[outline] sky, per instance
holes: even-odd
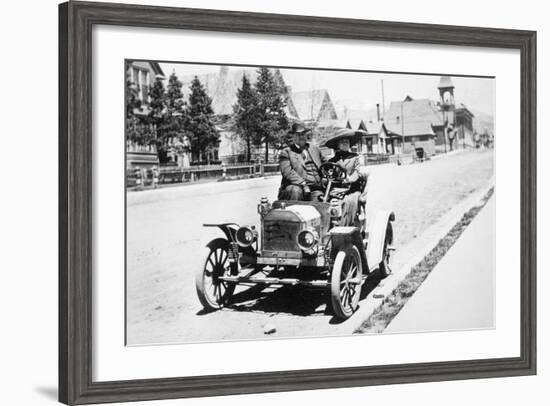
[[[293,91],[306,91],[316,89],[327,89],[331,98],[337,109],[341,108],[373,110],[378,102],[382,107],[382,83],[383,83],[385,106],[389,106],[390,102],[403,100],[406,96],[410,96],[414,99],[428,98],[435,101],[439,101],[439,93],[437,87],[441,76],[410,74],[402,74],[363,72],[330,71],[299,69],[281,69],[286,84],[291,86]],[[455,87],[454,92],[456,105],[462,103],[468,107],[485,113],[494,116],[495,104],[495,79],[487,78],[459,77],[453,76],[452,80]],[[220,71],[220,65],[208,65],[161,63],[164,72],[168,77],[174,70],[179,77]]]

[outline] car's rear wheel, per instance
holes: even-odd
[[[230,268],[229,257],[230,244],[226,239],[218,238],[213,240],[205,247],[201,262],[201,267],[197,270],[195,283],[198,297],[205,310],[209,311],[218,310],[228,303],[235,289],[235,284],[221,280],[220,277],[225,276],[230,276],[231,272]]]
[[[356,246],[350,246],[349,248],[339,251],[335,258],[331,276],[331,302],[333,311],[336,317],[342,319],[347,319],[354,313],[358,306],[361,291],[362,275],[362,267],[360,255]]]
[[[382,260],[379,266],[379,271],[381,278],[385,278],[391,273],[390,262],[392,254],[393,235],[393,231],[392,222],[388,221],[386,229],[384,244],[383,249],[383,254]]]

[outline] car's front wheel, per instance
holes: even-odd
[[[362,277],[362,267],[360,254],[356,246],[351,246],[346,249],[338,252],[335,258],[331,276],[331,300],[332,308],[336,317],[342,319],[347,319],[354,313],[358,306],[361,291]]]
[[[209,311],[218,310],[228,303],[235,289],[235,284],[221,280],[220,277],[227,276],[231,274],[229,259],[229,254],[230,244],[226,239],[218,238],[213,240],[205,247],[201,262],[201,266],[197,271],[195,281],[197,294],[199,299],[205,310]]]

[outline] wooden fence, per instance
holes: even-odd
[[[275,175],[279,173],[279,166],[278,162],[265,164],[261,161],[253,163],[241,163],[210,165],[198,165],[185,168],[180,168],[173,164],[165,164],[161,165],[157,168],[135,168],[127,170],[127,188],[133,188],[154,187],[165,184],[190,183],[218,180],[216,181],[243,179]],[[361,154],[360,158],[363,165],[395,164],[399,159],[397,155],[374,154]]]

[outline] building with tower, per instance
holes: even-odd
[[[386,146],[385,151],[394,154],[407,154],[414,153],[420,150],[429,155],[442,152],[447,152],[459,148],[475,147],[473,122],[474,114],[463,104],[455,106],[455,86],[449,76],[442,76],[437,87],[440,99],[436,102],[426,98],[422,99],[415,99],[409,95],[400,101],[392,101],[381,119],[385,127]]]
[[[459,148],[474,147],[473,113],[462,104],[458,107],[456,106],[454,92],[455,86],[449,76],[441,76],[438,88],[440,96],[439,106],[441,111],[445,130],[436,138],[436,145],[443,146],[445,151],[453,150]]]

